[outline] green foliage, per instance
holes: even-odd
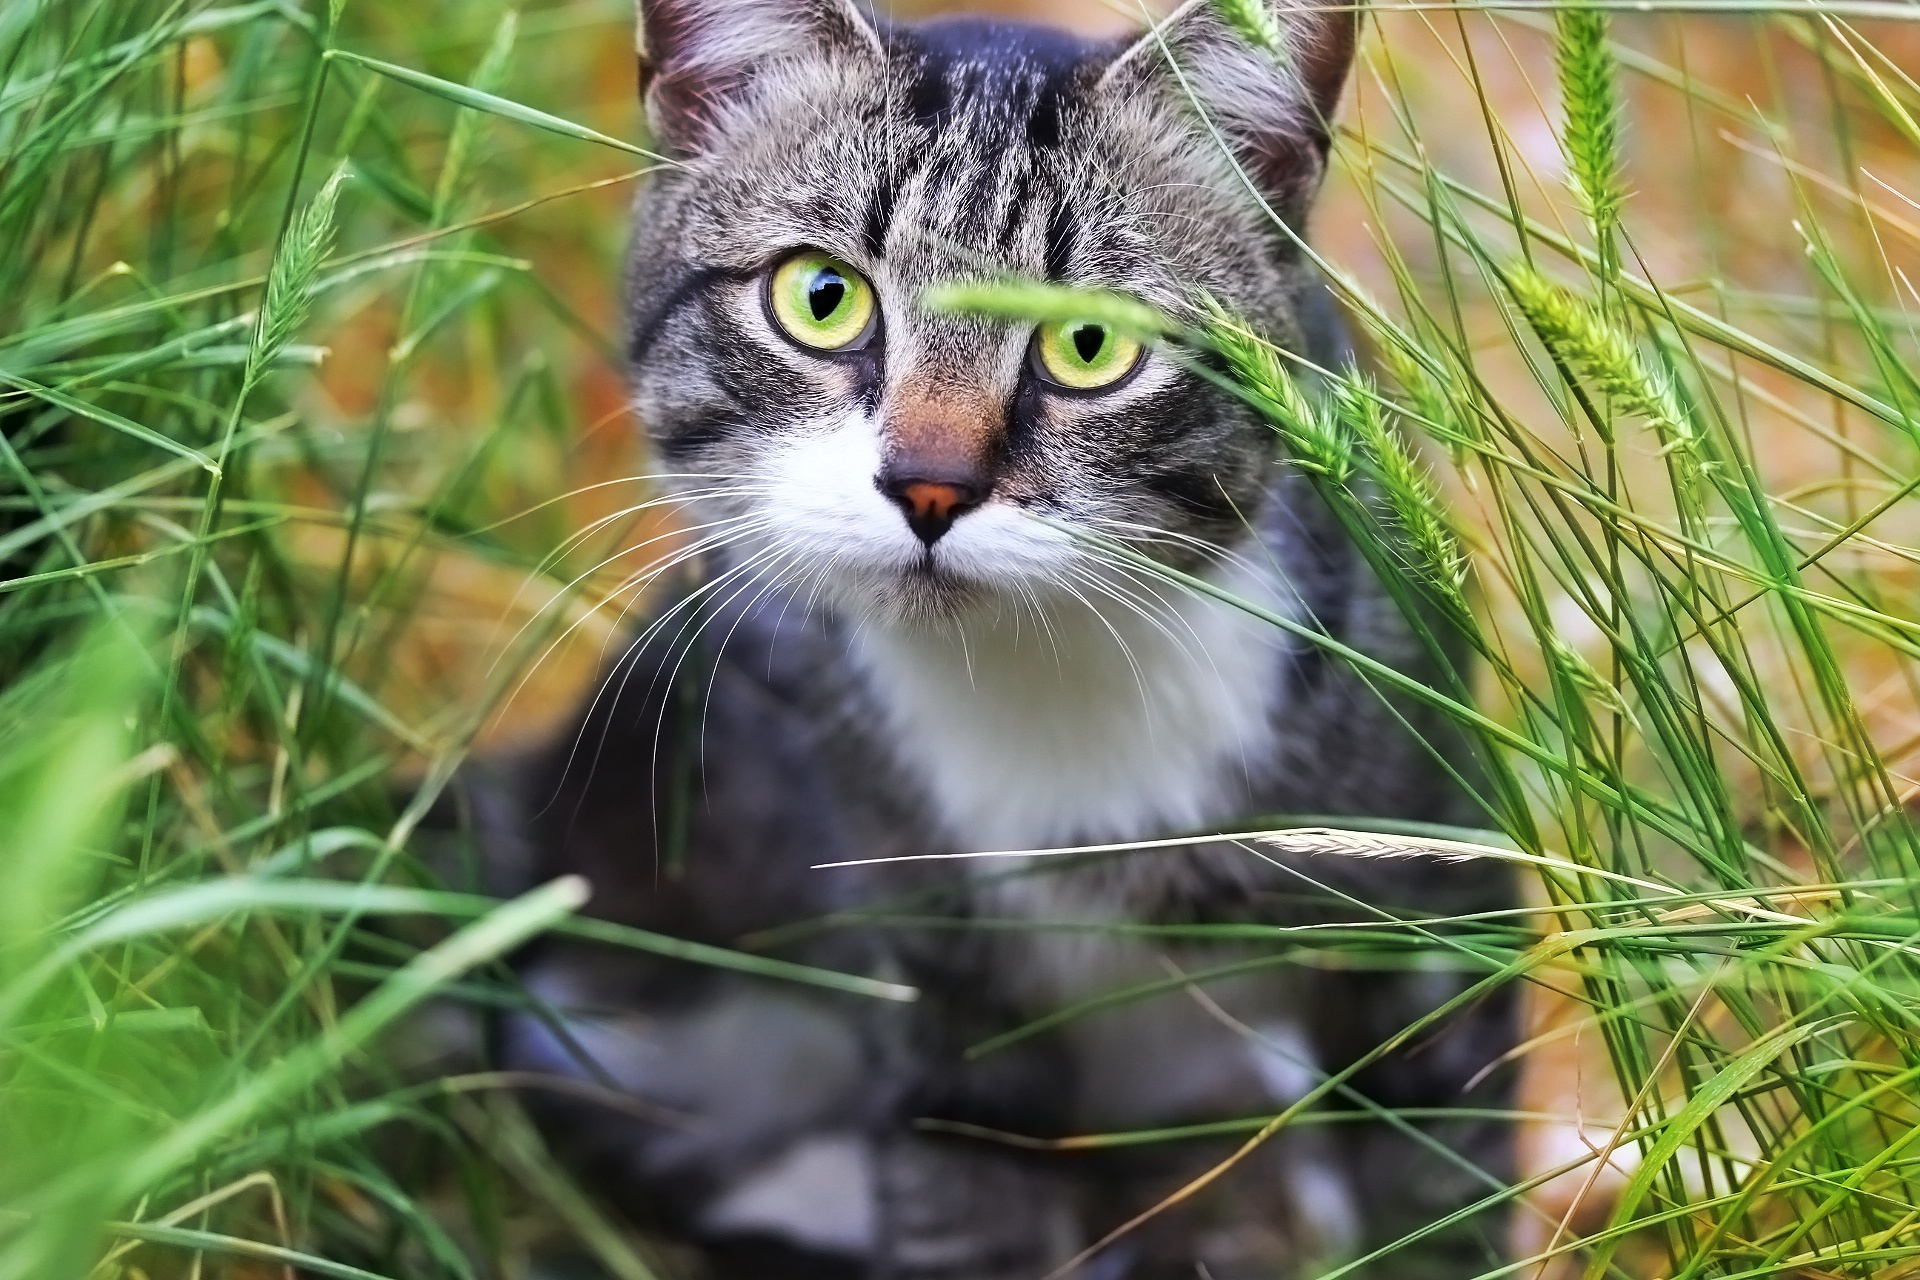
[[[560,632],[622,587],[595,569],[647,515],[637,459],[605,448],[621,378],[609,297],[631,179],[664,160],[635,145],[626,0],[534,4],[19,0],[0,5],[0,1158],[0,1280],[299,1272],[391,1280],[532,1276],[557,1256],[625,1277],[678,1274],[550,1156],[476,1043],[475,1008],[543,1008],[494,959],[538,930],[893,1001],[904,988],[576,919],[577,884],[502,904],[475,892],[471,832],[425,832],[429,808]],[[1919,1256],[1920,834],[1914,827],[1920,406],[1908,189],[1920,89],[1873,30],[1818,12],[1618,19],[1586,6],[1460,24],[1474,45],[1441,45],[1424,14],[1384,13],[1315,239],[1378,362],[1314,371],[1207,297],[1171,316],[1119,295],[1003,281],[952,285],[927,301],[1010,321],[1098,319],[1223,382],[1266,420],[1416,625],[1440,677],[1428,686],[1295,617],[1264,612],[1123,542],[1106,549],[1132,572],[1236,604],[1460,726],[1488,831],[1273,832],[1317,857],[1484,857],[1536,876],[1540,917],[1374,921],[1339,936],[1223,923],[1058,925],[1211,941],[1247,966],[1433,964],[1560,990],[1581,1018],[1583,1099],[1538,1106],[1589,1120],[1572,1155],[1484,1198],[1516,1212],[1522,1256],[1491,1275],[1900,1278]],[[1285,1113],[1204,1126],[1207,1137],[1422,1115],[1369,1101],[1342,1071]],[[1533,83],[1485,73],[1493,26],[1545,84],[1558,75],[1561,173],[1528,174]],[[1253,44],[1285,48],[1270,5],[1218,0]],[[1722,82],[1677,57],[1715,36],[1742,41]],[[1203,974],[1106,993],[1045,1026],[1208,979]],[[1708,154],[1726,136],[1768,181],[1735,190]],[[1197,1131],[1079,1136],[1082,1148],[1187,1140]]]
[[[479,734],[601,585],[584,574],[647,508],[621,500],[566,554],[569,448],[590,433],[567,389],[618,376],[618,359],[576,310],[582,280],[598,295],[618,258],[633,157],[630,64],[585,68],[577,55],[630,23],[624,2],[536,10],[533,48],[517,10],[440,0],[408,7],[161,0],[37,0],[0,6],[0,660],[0,1280],[260,1274],[263,1264],[326,1277],[505,1276],[554,1248],[632,1278],[650,1274],[637,1249],[543,1149],[505,1081],[487,1074],[477,1009],[542,1008],[497,961],[542,931],[892,1001],[914,996],[901,986],[575,918],[586,888],[567,879],[506,903],[476,893],[473,832],[423,829]],[[537,106],[591,71],[622,104],[596,128]],[[421,639],[460,595],[434,590],[445,571],[482,595],[454,622],[455,652]],[[398,51],[403,67],[355,51]]]
[[[21,939],[40,936],[93,897],[102,869],[87,857],[113,828],[129,782],[130,712],[143,702],[152,657],[118,619],[99,624],[70,657],[54,663],[4,694],[6,710],[0,721],[11,728],[0,742],[0,811],[9,817],[0,834],[0,938]],[[26,956],[12,949],[0,954],[0,962],[10,969],[23,965]]]
[[[1174,330],[1168,318],[1137,300],[1108,292],[1089,291],[1018,280],[985,282],[951,282],[931,287],[922,301],[931,310],[1009,319],[1062,323],[1081,321],[1100,322],[1141,341],[1154,341]]]
[[[1584,1113],[1583,1155],[1487,1195],[1477,1209],[1513,1208],[1520,1255],[1485,1274],[1898,1277],[1920,1256],[1912,1143],[1919,1119],[1920,865],[1907,723],[1920,648],[1909,565],[1914,563],[1913,334],[1887,325],[1912,269],[1904,249],[1888,253],[1813,198],[1849,190],[1805,164],[1786,254],[1806,250],[1808,300],[1719,289],[1714,315],[1647,274],[1646,234],[1674,261],[1676,232],[1625,221],[1620,58],[1692,106],[1733,112],[1735,101],[1642,51],[1618,54],[1599,10],[1574,6],[1553,22],[1573,201],[1596,237],[1586,249],[1525,191],[1546,188],[1507,141],[1478,61],[1450,54],[1493,132],[1495,191],[1438,157],[1455,154],[1452,119],[1424,119],[1397,97],[1410,66],[1389,39],[1362,101],[1402,137],[1356,128],[1342,154],[1379,249],[1391,306],[1337,270],[1331,282],[1373,337],[1397,394],[1388,402],[1359,371],[1320,380],[1217,305],[1180,342],[1220,358],[1235,389],[1273,424],[1283,457],[1313,480],[1446,669],[1457,627],[1473,660],[1422,692],[1325,633],[1238,602],[1377,683],[1452,716],[1474,740],[1491,838],[1464,832],[1290,832],[1278,845],[1324,856],[1447,856],[1530,862],[1549,906],[1537,931],[1461,919],[1453,944],[1499,964],[1491,980],[1520,979],[1569,993],[1592,1046],[1586,1063],[1531,1086],[1566,1126]],[[1825,65],[1836,146],[1910,155],[1913,87],[1861,32],[1835,24],[1795,34]],[[1444,447],[1466,515],[1444,517],[1397,424]],[[1418,1235],[1324,1273],[1342,1277],[1420,1250]],[[1885,431],[1868,444],[1821,421],[1862,412]],[[1257,1144],[1312,1114],[1310,1103],[1241,1133]],[[1810,124],[1784,114],[1740,119],[1766,139]],[[1151,559],[1101,538],[1107,556],[1152,573]],[[1076,1145],[1118,1145],[1186,1134],[1108,1134]],[[1202,578],[1161,571],[1168,583],[1227,599]],[[1802,358],[1812,335],[1794,316],[1818,316],[1822,358]],[[1394,928],[1384,921],[1369,946],[1383,964]],[[1700,233],[1717,255],[1732,233],[1711,222]],[[1480,710],[1457,694],[1480,671]],[[1701,193],[1672,192],[1664,216]],[[1809,472],[1809,447],[1837,454]]]

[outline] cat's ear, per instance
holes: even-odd
[[[814,58],[878,57],[882,49],[875,28],[850,0],[640,0],[637,40],[640,83],[654,133],[669,150],[681,155],[696,153],[704,147],[717,121],[769,69]]]
[[[1197,105],[1234,147],[1238,159],[1276,209],[1291,218],[1303,213],[1324,172],[1332,138],[1331,122],[1353,62],[1360,32],[1360,6],[1352,0],[1190,0],[1129,48],[1106,73],[1108,83],[1151,80],[1164,92]],[[1278,54],[1240,26],[1257,23],[1262,10],[1269,20],[1258,24],[1285,46]],[[1221,12],[1229,7],[1248,10],[1244,24],[1229,23]]]

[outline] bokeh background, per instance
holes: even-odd
[[[246,315],[291,193],[305,202],[336,164],[347,164],[324,290],[247,415],[246,468],[227,501],[259,553],[226,565],[226,633],[244,615],[279,644],[181,654],[181,691],[205,739],[135,757],[148,849],[191,848],[195,866],[241,868],[256,856],[231,833],[259,809],[279,816],[304,785],[381,809],[468,744],[496,757],[529,748],[561,728],[638,601],[629,574],[675,538],[645,501],[648,461],[624,399],[618,337],[627,204],[644,161],[627,150],[471,110],[365,61],[336,61],[318,113],[304,116],[310,47],[325,5],[0,3],[0,51],[31,22],[125,73],[50,143],[21,143],[71,109],[60,67],[0,82],[8,149],[0,160],[0,376],[86,380],[92,402],[207,447],[221,435],[220,383],[236,357],[204,342],[163,380],[125,362],[180,330]],[[1624,92],[1626,266],[1694,309],[1835,376],[1901,387],[1920,302],[1920,21],[1863,3],[1840,20],[1782,11],[1705,14],[1641,5],[1612,22]],[[1437,174],[1485,200],[1469,212],[1494,237],[1515,208],[1576,243],[1587,234],[1569,191],[1550,13],[1378,5],[1345,110],[1338,160],[1311,232],[1324,257],[1390,310],[1406,306],[1408,281],[1431,291],[1494,401],[1573,448],[1509,307],[1442,247],[1422,200]],[[198,497],[62,438],[62,417],[9,382],[0,422],[42,483],[0,482],[0,676],[27,673],[100,581],[129,596],[174,594]],[[1757,355],[1707,344],[1694,356],[1739,423],[1782,524],[1810,543],[1874,513],[1819,569],[1848,598],[1909,611],[1920,593],[1920,501],[1897,498],[1915,464],[1914,440]],[[468,85],[630,143],[644,138],[625,0],[344,2],[337,43],[362,58]],[[1624,1109],[1575,981],[1535,983],[1525,1093],[1528,1168],[1550,1169],[1606,1144]],[[526,1152],[527,1135],[496,1115],[486,1143],[521,1179],[443,1193],[503,1206],[492,1257],[520,1257],[561,1228],[600,1241],[600,1263],[622,1269],[601,1218]],[[1920,788],[1920,686],[1900,651],[1850,633],[1836,641],[1856,703],[1907,805]],[[332,1169],[305,1202],[332,1232],[377,1241],[403,1210],[366,1171]],[[1087,0],[899,1],[904,14],[983,9],[1110,34],[1139,25],[1139,10]],[[1632,1159],[1625,1151],[1536,1191],[1548,1222],[1601,1223]],[[273,957],[249,1000],[273,1009],[300,943],[261,934],[195,954],[210,978]],[[137,486],[77,530],[93,570],[77,573],[43,516],[62,503],[127,482]],[[1491,495],[1434,458],[1470,550],[1502,538]],[[1787,866],[1802,852],[1762,806],[1757,766],[1732,753],[1726,767],[1754,797],[1750,829]],[[1476,580],[1492,631],[1527,635],[1512,585],[1490,566]],[[1553,601],[1565,645],[1604,669],[1605,642],[1579,610]],[[1787,650],[1756,636],[1754,663],[1782,691],[1805,679]],[[1627,451],[1650,511],[1663,511],[1657,441]],[[338,1010],[306,977],[296,1006],[325,1028]],[[313,682],[300,657],[326,648],[342,683]],[[1699,696],[1738,722],[1737,693],[1706,679]],[[1892,356],[1862,340],[1861,307],[1892,334]],[[1814,767],[1826,745],[1809,724],[1788,744]],[[1807,251],[1812,226],[1845,276],[1843,289]],[[1524,673],[1546,662],[1519,642],[1512,661]],[[391,1078],[422,1066],[398,1045]]]

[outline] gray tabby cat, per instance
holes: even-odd
[[[567,1158],[636,1217],[696,1243],[718,1275],[1036,1280],[1228,1154],[1244,1135],[1058,1154],[977,1133],[1049,1138],[1269,1116],[1470,982],[1457,968],[1342,962],[1330,937],[1305,953],[1138,926],[1323,923],[1509,906],[1510,885],[1487,870],[1423,862],[1290,864],[1231,843],[1100,856],[809,870],[836,861],[1141,840],[1291,813],[1456,821],[1472,815],[1429,743],[1465,758],[1441,725],[1384,701],[1338,662],[1231,607],[1170,588],[1073,536],[1101,533],[1417,674],[1428,666],[1407,625],[1261,420],[1189,365],[1096,324],[1019,325],[923,311],[923,290],[948,279],[1007,274],[1117,291],[1179,313],[1204,291],[1323,366],[1348,358],[1324,291],[1275,220],[1304,227],[1357,34],[1352,11],[1279,13],[1290,56],[1253,49],[1202,2],[1137,40],[1094,44],[1045,28],[977,20],[888,25],[839,0],[642,0],[642,74],[655,135],[676,160],[641,195],[630,278],[633,395],[692,540],[665,600],[569,738],[521,774],[505,857],[540,874],[585,873],[607,919],[914,983],[924,994],[910,1009],[574,944],[549,944],[524,958],[524,979],[560,1016],[507,1018],[498,1045],[505,1062],[623,1091],[625,1110],[553,1103],[540,1112]],[[1099,1253],[1079,1274],[1106,1279],[1289,1277],[1393,1239],[1465,1205],[1508,1176],[1503,1128],[1465,1118],[1415,1126],[1353,1121],[1291,1128],[1215,1184]],[[1493,998],[1360,1074],[1354,1089],[1386,1107],[1500,1106],[1503,1076],[1466,1088],[1512,1044],[1509,1002]],[[1500,1223],[1485,1214],[1378,1262],[1369,1272],[1464,1277],[1492,1267]],[[969,1047],[1098,994],[1154,982],[1158,995],[1099,1009],[987,1054]],[[1292,959],[1184,984],[1177,978],[1261,955]]]

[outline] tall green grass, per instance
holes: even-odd
[[[572,922],[586,889],[571,880],[498,904],[421,866],[417,827],[553,625],[488,646],[489,628],[519,622],[508,591],[474,609],[455,671],[435,684],[401,659],[441,554],[456,543],[470,571],[521,581],[571,529],[569,512],[538,509],[567,485],[567,444],[583,429],[566,383],[612,369],[603,331],[491,233],[504,214],[586,185],[615,192],[650,160],[636,146],[498,94],[527,50],[526,81],[567,84],[565,37],[611,20],[616,6],[516,12],[453,4],[400,14],[323,5],[25,1],[0,8],[0,464],[0,1215],[0,1276],[236,1274],[255,1264],[320,1276],[512,1274],[552,1235],[569,1236],[616,1276],[650,1275],[633,1246],[549,1159],[501,1076],[403,1067],[440,1043],[447,1063],[476,1064],[470,1028],[437,1039],[418,1022],[428,1001],[475,1007],[526,1001],[498,961],[525,939]],[[622,238],[617,213],[522,220],[531,237],[564,235],[606,273]],[[767,971],[772,962],[602,929],[603,940]],[[356,54],[389,46],[404,31],[406,67]],[[576,562],[547,565],[558,596]],[[328,352],[324,333],[345,334],[351,353]]]
[[[527,1276],[555,1249],[627,1278],[674,1271],[554,1161],[452,1012],[530,1002],[497,960],[524,937],[575,922],[581,887],[566,881],[504,905],[421,857],[420,822],[531,671],[603,586],[590,568],[634,531],[643,490],[586,488],[645,470],[622,443],[612,298],[626,186],[654,160],[635,142],[624,2],[550,4],[14,0],[0,9],[0,1277],[236,1273],[266,1265],[331,1276]],[[1585,1154],[1539,1162],[1487,1202],[1517,1206],[1523,1254],[1489,1274],[1900,1277],[1920,1250],[1915,754],[1920,383],[1913,377],[1920,88],[1901,68],[1913,37],[1794,7],[1712,19],[1621,17],[1581,6],[1550,13],[1383,12],[1315,244],[1376,357],[1368,370],[1311,370],[1217,309],[1171,319],[1114,312],[1178,353],[1209,349],[1327,496],[1410,614],[1466,633],[1474,662],[1439,687],[1399,689],[1459,718],[1476,741],[1489,832],[1276,835],[1282,845],[1355,857],[1426,848],[1526,867],[1541,910],[1434,932],[1381,922],[1368,945],[1464,951],[1486,979],[1560,990],[1582,1010],[1590,1072]],[[1336,1076],[1289,1113],[1229,1125],[1260,1141],[1342,1091]],[[945,300],[1029,314],[1060,300],[1005,290]],[[689,958],[898,993],[710,949]],[[603,942],[674,952],[671,940],[599,929]],[[1573,1082],[1536,1078],[1528,1098],[1574,1097]]]
[[[1614,1163],[1556,1218],[1538,1196],[1519,1205],[1549,1227],[1504,1270],[1733,1276],[1899,1274],[1916,1251],[1914,976],[1916,853],[1910,743],[1887,731],[1911,714],[1919,629],[1910,572],[1916,436],[1909,244],[1889,247],[1864,204],[1861,152],[1902,153],[1916,87],[1855,28],[1818,14],[1766,17],[1754,43],[1821,89],[1737,113],[1795,175],[1810,136],[1841,158],[1839,179],[1792,183],[1775,219],[1803,242],[1798,297],[1822,322],[1796,326],[1774,306],[1737,300],[1732,272],[1667,284],[1649,264],[1675,237],[1654,209],[1638,219],[1622,63],[1681,97],[1688,113],[1734,106],[1680,67],[1617,45],[1606,13],[1576,6],[1553,15],[1563,200],[1506,128],[1482,67],[1498,47],[1461,29],[1451,43],[1462,109],[1486,121],[1490,186],[1432,161],[1431,128],[1397,91],[1407,65],[1383,47],[1344,155],[1378,242],[1390,291],[1378,297],[1335,261],[1328,270],[1399,384],[1380,393],[1349,371],[1315,407],[1275,387],[1276,352],[1217,322],[1199,341],[1220,350],[1299,455],[1338,460],[1310,469],[1362,543],[1391,544],[1397,523],[1408,557],[1375,556],[1416,618],[1443,616],[1471,637],[1485,717],[1458,710],[1480,740],[1489,820],[1536,869],[1547,905],[1537,939],[1509,949],[1496,977],[1572,983],[1622,1100],[1579,1164]],[[1473,520],[1468,572],[1487,608],[1469,608],[1424,487],[1378,422],[1393,417],[1448,459]],[[1795,430],[1811,434],[1820,453],[1781,465]]]

